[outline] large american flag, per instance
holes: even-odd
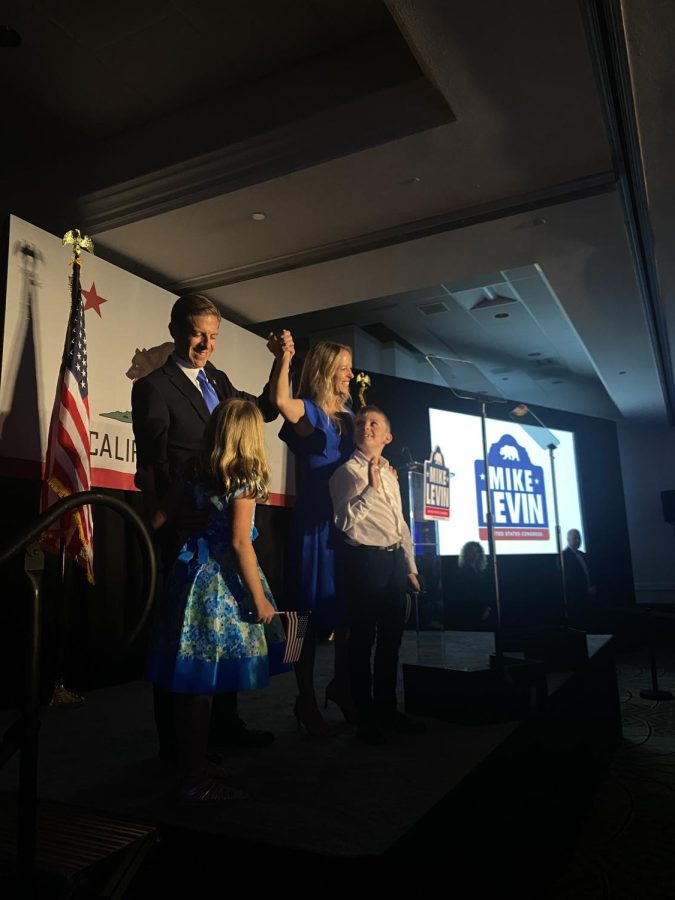
[[[56,396],[50,425],[41,506],[43,511],[59,499],[90,488],[90,450],[86,336],[84,311],[80,285],[80,259],[74,259],[71,283],[71,308]],[[63,517],[59,528],[55,527],[41,536],[41,543],[48,549],[58,551],[62,539],[65,543],[66,556],[74,559],[86,569],[88,580],[93,583],[93,527],[91,507],[85,506]]]

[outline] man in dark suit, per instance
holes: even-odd
[[[565,579],[565,584],[569,617],[573,624],[583,625],[589,621],[591,614],[591,602],[595,596],[595,588],[592,582],[587,556],[580,548],[581,543],[581,535],[578,529],[570,529],[567,534],[567,547],[563,550]]]
[[[199,450],[205,428],[213,408],[223,400],[235,397],[247,399],[258,405],[265,421],[272,421],[278,414],[265,386],[259,397],[237,390],[224,372],[215,368],[209,361],[215,347],[220,324],[220,313],[211,301],[201,295],[188,295],[177,300],[172,309],[169,329],[176,348],[164,365],[134,383],[132,391],[132,415],[137,457],[137,486],[143,491],[149,515],[154,512],[175,476]],[[214,698],[210,739],[213,745],[232,744],[239,746],[268,746],[273,740],[272,733],[249,730],[237,714],[236,694],[222,694]],[[163,573],[167,572],[176,557],[191,523],[191,513],[185,510],[179,520],[160,528],[157,542]],[[171,695],[155,688],[155,715],[162,757],[173,758],[176,754]],[[292,343],[291,332],[283,331],[276,343],[281,354]]]

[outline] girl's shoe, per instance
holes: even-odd
[[[242,791],[227,785],[220,778],[206,775],[204,777],[196,780],[191,779],[181,782],[178,791],[178,798],[179,802],[191,805],[204,804],[222,804],[237,800],[245,799],[247,795]]]

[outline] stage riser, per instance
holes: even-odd
[[[460,724],[503,722],[527,718],[543,708],[547,693],[544,667],[539,663],[525,663],[506,664],[503,674],[496,668],[468,671],[438,667],[404,664],[403,669],[405,708],[408,713]]]
[[[506,631],[500,635],[500,645],[504,653],[515,652],[523,653],[527,659],[538,660],[543,662],[548,672],[573,671],[588,661],[588,650],[585,631],[571,629],[546,629]]]

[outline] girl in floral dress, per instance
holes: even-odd
[[[173,693],[181,761],[180,799],[189,802],[225,801],[238,793],[224,784],[206,760],[212,696],[221,692],[235,692],[267,686],[270,674],[291,669],[283,664],[284,634],[267,581],[259,566],[252,543],[257,534],[253,521],[256,502],[268,499],[269,470],[265,458],[261,413],[251,402],[231,398],[214,409],[205,433],[203,447],[187,484],[177,485],[170,501],[156,516],[152,526],[161,527],[186,490],[197,508],[209,511],[207,526],[189,536],[169,574],[148,661],[146,678]]]

